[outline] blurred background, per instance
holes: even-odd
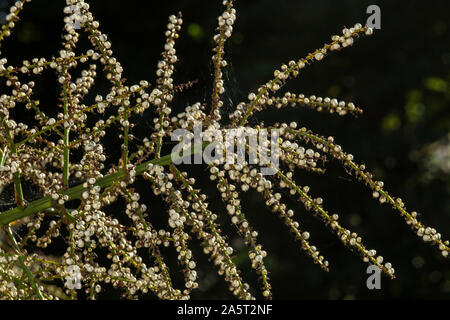
[[[288,1],[255,0],[251,1],[236,1],[237,18],[233,35],[226,48],[226,60],[231,63],[224,72],[226,81],[226,109],[230,109],[271,78],[275,69],[292,59],[297,60],[328,42],[332,34],[339,34],[344,26],[350,27],[359,22],[364,25],[368,16],[365,9],[373,3],[381,7],[381,29],[375,31],[373,36],[357,40],[353,46],[327,56],[324,60],[304,69],[298,79],[290,81],[284,90],[307,95],[328,96],[353,102],[364,109],[364,114],[356,118],[351,116],[341,117],[299,108],[257,114],[250,122],[294,121],[322,135],[333,135],[346,151],[355,155],[355,161],[366,164],[392,195],[402,197],[410,211],[418,210],[422,222],[439,230],[445,239],[450,239],[450,47],[449,2],[441,0],[415,1],[318,0]],[[383,276],[380,290],[368,290],[366,286],[366,264],[350,251],[317,219],[293,201],[287,202],[295,211],[302,228],[311,232],[311,241],[331,263],[330,272],[325,273],[305,255],[281,221],[265,208],[260,196],[252,191],[244,195],[244,209],[250,221],[259,232],[260,241],[268,252],[267,262],[275,299],[315,299],[450,298],[450,262],[443,259],[438,249],[431,247],[416,237],[400,216],[387,205],[381,205],[371,197],[371,191],[350,176],[336,162],[330,162],[328,175],[322,176],[299,172],[296,180],[302,185],[311,185],[311,194],[323,197],[325,208],[340,214],[342,224],[361,235],[369,248],[373,248],[395,267],[397,278],[393,280]],[[175,76],[176,84],[197,79],[197,85],[175,98],[176,112],[195,102],[208,102],[210,98],[212,38],[218,17],[224,11],[220,1],[203,0],[129,1],[88,1],[103,31],[109,36],[116,57],[125,69],[124,75],[130,85],[144,79],[154,83],[156,67],[164,42],[164,33],[168,15],[182,11],[184,26],[176,46],[179,59]],[[27,5],[13,34],[1,48],[11,65],[19,65],[22,60],[41,56],[49,58],[57,53],[63,24],[63,9],[65,1],[36,0]],[[211,198],[211,207],[222,215],[223,227],[238,252],[235,258],[252,287],[257,288],[258,284],[247,259],[245,248],[233,229],[212,183],[207,180],[204,168],[187,168]],[[232,299],[224,282],[207,262],[200,249],[193,252],[202,263],[200,269],[200,287],[191,297],[198,299]],[[37,82],[36,93],[48,110],[54,108],[58,95],[55,75],[46,72]],[[153,115],[149,113],[138,120],[136,135],[142,137],[150,133]],[[164,206],[149,194],[148,203],[152,217],[164,219]],[[0,22],[3,23],[11,1],[0,0]],[[115,164],[119,157],[117,149],[112,141],[106,148]],[[113,290],[105,290],[103,298],[114,298],[121,295]],[[101,92],[107,92],[107,82],[102,80],[95,87]],[[174,252],[167,252],[169,257],[175,258]]]

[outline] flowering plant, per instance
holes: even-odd
[[[353,45],[355,40],[373,34],[371,28],[357,24],[332,37],[330,42],[297,61],[292,60],[274,72],[273,79],[263,84],[229,114],[224,114],[222,97],[225,91],[222,70],[228,66],[224,56],[225,42],[231,37],[236,16],[233,0],[223,0],[224,11],[218,18],[212,58],[214,68],[211,103],[195,103],[176,115],[172,109],[173,97],[194,83],[174,84],[173,77],[177,60],[175,46],[183,21],[181,14],[169,16],[164,49],[157,66],[155,86],[144,80],[130,86],[123,77],[123,68],[113,54],[112,45],[91,12],[88,3],[82,0],[67,0],[65,24],[60,51],[56,57],[25,60],[19,67],[9,66],[5,57],[0,60],[0,76],[4,78],[10,91],[0,96],[0,185],[14,187],[15,206],[0,213],[0,221],[4,234],[0,255],[0,296],[7,299],[42,299],[77,298],[81,289],[90,299],[96,299],[106,283],[121,288],[125,298],[134,298],[151,291],[160,299],[187,299],[198,284],[197,264],[190,246],[191,239],[197,236],[203,249],[228,284],[231,292],[239,299],[252,299],[256,294],[245,281],[233,258],[234,250],[217,221],[218,217],[193,177],[179,168],[175,152],[163,155],[163,150],[178,129],[192,131],[197,123],[221,136],[231,129],[239,130],[234,139],[243,143],[243,154],[260,154],[263,149],[279,162],[279,166],[270,161],[271,175],[263,175],[259,170],[259,161],[237,161],[240,155],[231,153],[231,160],[222,154],[207,163],[211,180],[215,182],[231,221],[246,244],[251,265],[259,275],[262,295],[267,298],[272,297],[269,273],[264,261],[267,254],[258,241],[258,232],[252,228],[242,207],[240,193],[253,189],[260,193],[266,206],[281,218],[307,255],[325,271],[330,264],[310,241],[310,233],[301,228],[293,208],[288,207],[280,191],[284,189],[307,210],[323,220],[345,245],[360,255],[363,261],[376,266],[390,277],[394,277],[394,267],[374,250],[366,247],[360,236],[341,225],[338,214],[329,212],[320,197],[315,197],[308,186],[302,186],[294,179],[294,170],[298,168],[325,175],[325,159],[332,158],[340,162],[348,172],[366,185],[378,202],[389,204],[424,241],[437,246],[445,258],[450,250],[449,245],[434,228],[427,227],[418,221],[416,212],[407,210],[402,200],[388,194],[382,181],[378,181],[331,137],[323,137],[294,122],[249,126],[249,119],[264,109],[303,106],[343,116],[361,114],[363,110],[351,102],[287,92],[282,95],[275,95],[289,79],[297,77],[302,69],[323,59],[332,52]],[[35,82],[21,80],[21,76],[39,76],[46,69],[56,73],[60,92],[57,115],[53,117],[41,110],[33,90]],[[151,215],[135,186],[137,180],[145,180],[155,195],[167,204],[167,228],[158,229],[153,226]],[[133,117],[147,111],[156,113],[153,134],[140,140],[133,135]],[[101,142],[114,125],[120,125],[121,157],[112,164]],[[162,247],[175,247],[184,278],[184,286],[176,289]],[[12,7],[0,35],[0,42],[9,36],[28,0],[20,0]],[[97,94],[93,103],[86,102],[98,76],[100,67],[111,85],[106,95]],[[256,147],[246,140],[245,132],[261,133],[265,131],[277,132],[277,140]],[[23,106],[34,114],[35,124],[15,122],[10,111]],[[61,257],[41,253],[57,237],[63,237],[67,244]],[[189,143],[181,145],[189,157],[213,142],[211,135],[204,135],[200,146]],[[126,222],[121,221],[107,210],[110,204],[125,201]],[[37,200],[27,199],[22,189],[28,184],[36,186],[42,194]],[[75,53],[82,34],[87,34],[92,47],[79,54]],[[13,227],[18,223],[25,225],[18,236]],[[106,250],[106,262],[100,258],[102,250]]]

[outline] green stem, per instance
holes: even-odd
[[[24,218],[53,207],[51,196],[47,196],[29,203],[26,207],[23,208],[19,207],[0,213],[0,227],[20,219]],[[174,160],[182,158],[179,154],[173,153],[157,159],[152,159],[135,167],[136,175],[140,175],[147,170],[147,165],[150,164],[158,165],[162,166],[171,164]],[[115,172],[97,180],[96,184],[102,188],[106,187],[126,176],[127,172],[122,168]],[[82,194],[88,189],[83,187],[83,183],[78,185],[63,191],[62,194],[68,196],[69,200],[80,199]],[[196,146],[193,146],[190,151],[191,156],[197,150]]]
[[[30,283],[36,294],[40,300],[44,300],[44,298],[37,284],[34,279],[34,277],[31,271],[25,263],[25,258],[23,254],[22,254],[9,225],[8,225],[6,229],[8,236],[9,239],[16,251],[19,256],[18,255],[18,260],[24,272],[27,276]]]
[[[68,127],[64,127],[64,138],[63,142],[64,142],[63,163],[63,183],[64,187],[68,187],[69,175],[69,161],[70,151],[69,147],[70,139],[70,131]],[[64,107],[63,105],[64,111],[64,117],[65,119],[68,113],[67,96],[67,89],[64,93]]]
[[[64,154],[63,181],[64,186],[66,187],[68,186],[69,174],[69,157],[70,151],[68,146],[69,144],[69,129],[65,128],[64,131]]]
[[[25,205],[23,195],[22,187],[20,179],[20,174],[17,170],[14,174],[15,194],[16,198],[16,202],[19,206],[23,207]],[[11,153],[15,156],[17,153],[16,145],[10,131],[8,126],[5,120],[2,117],[4,128],[5,128],[6,138],[10,146]],[[4,159],[6,159],[6,152],[4,152],[1,159],[4,163]]]
[[[7,148],[6,146],[1,150],[0,165],[0,166],[4,166],[5,161],[6,161],[7,152]]]
[[[128,162],[129,136],[129,127],[127,124],[124,129],[124,138],[123,149],[122,158],[123,166],[125,169]],[[127,121],[128,121],[128,108],[125,112],[124,116],[124,120]]]

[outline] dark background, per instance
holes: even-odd
[[[350,116],[342,117],[300,108],[258,114],[251,123],[263,120],[268,124],[278,121],[295,121],[321,135],[333,135],[346,151],[355,155],[355,160],[366,165],[394,196],[400,196],[411,211],[416,210],[425,224],[436,227],[446,240],[450,237],[450,143],[446,138],[450,129],[450,28],[448,16],[450,7],[449,1],[397,1],[325,0],[303,1],[236,1],[237,18],[233,35],[226,48],[226,58],[231,64],[225,71],[227,109],[245,99],[248,93],[272,78],[273,72],[283,63],[303,57],[330,40],[331,35],[340,33],[344,26],[350,27],[357,22],[365,25],[367,5],[378,4],[381,8],[381,27],[373,36],[356,41],[354,46],[331,54],[322,61],[304,69],[299,78],[291,81],[283,90],[353,101],[364,109],[364,114],[356,119]],[[416,237],[398,214],[385,205],[379,205],[366,187],[358,183],[335,163],[331,163],[329,173],[323,177],[299,172],[298,180],[301,185],[311,185],[311,194],[325,198],[325,207],[340,214],[343,224],[361,235],[369,248],[374,248],[395,266],[397,278],[393,280],[383,277],[381,290],[367,290],[366,285],[366,265],[354,254],[348,251],[332,233],[300,205],[288,202],[295,210],[302,227],[312,233],[311,241],[331,263],[330,273],[323,272],[301,250],[280,220],[264,208],[264,204],[256,193],[248,192],[244,197],[244,207],[249,219],[260,233],[259,239],[268,253],[267,264],[272,282],[275,299],[309,299],[450,298],[450,263],[442,258],[438,249],[429,246]],[[125,70],[124,75],[130,85],[144,79],[154,83],[157,62],[164,43],[164,32],[168,16],[179,11],[183,13],[184,23],[180,38],[176,45],[179,61],[175,75],[176,84],[196,79],[198,84],[175,99],[176,111],[198,101],[208,101],[210,95],[212,38],[218,17],[223,11],[220,1],[203,0],[153,1],[129,1],[89,1],[96,19],[113,44],[112,48]],[[63,1],[35,0],[26,6],[14,34],[2,47],[2,54],[6,55],[10,64],[17,65],[24,59],[43,56],[48,58],[56,54],[63,25]],[[193,292],[193,298],[232,298],[223,280],[217,276],[198,249],[193,252],[203,262],[200,271],[200,289]],[[36,89],[48,111],[56,104],[58,91],[52,75],[45,73]],[[200,185],[211,197],[220,197],[212,183],[208,182],[202,169],[184,167],[198,177]],[[258,285],[243,251],[235,258],[252,287],[256,289]],[[137,135],[150,134],[153,115],[149,113],[138,119]],[[229,223],[219,199],[214,199],[211,207],[219,212],[225,225]],[[163,215],[161,204],[152,200],[149,204],[152,215]],[[242,245],[231,228],[225,227],[236,249]],[[116,146],[105,143],[114,163],[119,156]],[[103,296],[109,298],[118,296],[115,292],[107,290]],[[104,80],[96,87],[101,93],[106,91]],[[0,7],[7,8],[10,1],[0,0]]]

